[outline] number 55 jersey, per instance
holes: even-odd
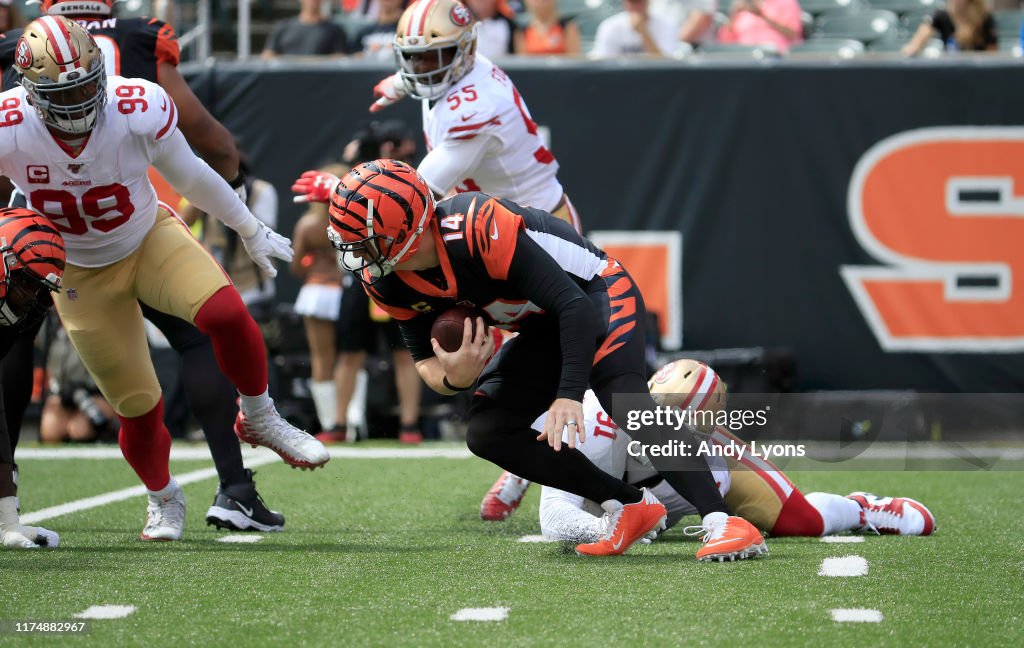
[[[100,267],[114,263],[128,256],[138,247],[155,223],[158,206],[157,195],[147,176],[148,169],[160,152],[160,146],[175,133],[177,121],[177,111],[172,101],[160,86],[145,80],[108,76],[105,100],[95,127],[75,148],[53,136],[28,100],[26,91],[19,86],[0,94],[0,173],[8,177],[26,196],[30,207],[49,218],[65,238],[68,263],[82,267]]]

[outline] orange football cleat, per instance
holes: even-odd
[[[519,506],[531,482],[504,470],[481,502],[480,515],[483,520],[490,521],[502,521],[512,514]]]
[[[576,553],[581,556],[606,556],[623,554],[633,544],[652,533],[665,528],[667,513],[666,509],[648,489],[644,488],[642,501],[625,505],[612,501],[601,504],[607,510],[602,519],[604,531],[597,542],[577,545]]]
[[[768,551],[763,537],[756,527],[744,519],[736,516],[729,516],[724,513],[712,513],[705,517],[702,525],[686,527],[684,533],[691,536],[703,534],[702,540],[704,545],[696,554],[697,561],[732,561],[753,558]]]

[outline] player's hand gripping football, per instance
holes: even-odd
[[[248,254],[267,278],[273,278],[277,276],[277,271],[270,258],[275,258],[290,263],[294,255],[290,240],[271,229],[259,221],[256,233],[249,237],[240,236]]]
[[[460,387],[467,387],[473,384],[494,353],[494,338],[482,317],[476,317],[475,336],[472,318],[465,318],[462,344],[456,352],[446,352],[440,345],[436,338],[431,338],[432,348],[441,365],[449,384]]]
[[[380,81],[373,89],[374,95],[377,99],[370,107],[369,112],[375,113],[403,99],[407,94],[404,83],[397,73]]]
[[[332,191],[339,181],[338,177],[329,173],[315,170],[304,172],[294,183],[291,188],[292,192],[299,194],[293,197],[293,203],[302,203],[315,202],[324,203],[328,202]]]
[[[577,438],[580,444],[586,441],[582,403],[568,398],[558,398],[553,402],[548,411],[543,432],[537,436],[537,441],[547,441],[552,448],[557,451],[561,450],[563,431],[567,434],[567,443],[570,448],[577,448]]]

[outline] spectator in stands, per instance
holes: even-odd
[[[25,23],[17,7],[12,0],[0,0],[0,34],[16,28],[24,27]]]
[[[419,426],[421,382],[411,355],[404,345],[397,323],[370,301],[365,291],[351,273],[344,272],[341,302],[335,337],[338,353],[335,380],[337,388],[336,421],[334,428],[316,436],[323,442],[337,442],[355,438],[365,421],[356,419],[353,414],[365,416],[365,379],[361,380],[368,352],[376,350],[382,337],[391,351],[399,403],[399,442],[418,444],[424,439]],[[343,161],[349,165],[382,157],[411,161],[416,151],[415,135],[402,121],[391,120],[383,122],[371,122],[367,128],[357,133],[343,151]]]
[[[998,49],[998,38],[995,20],[983,0],[950,0],[946,10],[938,10],[924,20],[910,41],[902,49],[902,53],[907,56],[914,56],[922,50],[930,38],[937,37],[943,42],[946,51],[993,51]]]
[[[558,16],[558,0],[526,0],[526,7],[530,17],[530,23],[515,35],[515,53],[523,55],[579,55],[581,51],[581,34],[578,25],[572,20]]]
[[[650,12],[648,0],[622,0],[623,11],[611,16],[600,23],[597,30],[591,56],[598,58],[611,58],[627,55],[643,55],[667,57],[672,56],[677,47],[676,31],[672,21]]]
[[[284,55],[295,56],[317,56],[346,54],[348,46],[344,29],[322,14],[320,0],[300,0],[300,10],[298,16],[283,21],[275,25],[268,38],[265,48],[262,53],[263,59],[269,59]]]
[[[297,221],[292,238],[295,254],[290,267],[291,273],[303,282],[294,306],[295,312],[303,318],[311,359],[312,395],[316,412],[322,428],[332,440],[336,437],[344,438],[344,430],[337,431],[337,391],[334,378],[337,353],[335,337],[335,329],[340,310],[342,291],[342,273],[337,263],[336,252],[324,235],[329,223],[327,203],[310,203],[308,211]],[[320,170],[339,176],[348,172],[349,166],[333,163]]]
[[[714,15],[718,7],[717,0],[651,0],[650,10],[653,14],[661,16],[672,21],[678,27],[678,40],[694,47],[711,38],[713,31]]]
[[[394,62],[394,56],[392,46],[399,20],[406,6],[405,0],[378,0],[376,4],[377,10],[376,22],[361,29],[355,37],[354,48],[366,59],[382,61],[390,64]]]
[[[478,20],[478,28],[477,51],[492,60],[513,54],[515,38],[518,28],[514,20],[514,13],[509,7],[506,0],[464,0],[467,6]]]
[[[786,53],[792,45],[802,41],[802,31],[801,10],[797,0],[734,0],[730,12],[729,20],[719,31],[717,37],[720,42],[750,45],[766,45],[773,46],[781,53]]]

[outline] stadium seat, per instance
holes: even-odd
[[[700,45],[699,54],[718,59],[735,59],[760,60],[780,57],[780,53],[773,45],[748,45],[715,42]]]
[[[906,12],[901,16],[900,21],[901,29],[912,34],[917,30],[926,17],[930,17],[934,12],[934,10],[924,9],[920,9]]]
[[[998,35],[1000,40],[1009,39],[1020,40],[1022,22],[1024,22],[1024,10],[1000,10],[993,13],[996,22]]]
[[[804,11],[816,16],[825,13],[832,13],[855,12],[862,9],[864,3],[860,0],[804,0],[800,2],[800,8]],[[728,9],[728,3],[724,6]]]
[[[813,38],[793,46],[790,51],[790,56],[804,57],[825,56],[846,59],[854,58],[863,54],[865,50],[863,43],[857,40],[837,38]]]
[[[870,7],[873,9],[881,9],[888,10],[901,15],[912,13],[925,13],[930,14],[939,9],[945,8],[945,0],[870,0]]]
[[[868,45],[868,51],[872,53],[899,53],[904,45],[910,40],[910,35],[903,39],[885,39],[874,42]],[[918,55],[919,58],[938,58],[944,55],[944,47],[942,41],[938,39],[930,39]]]
[[[576,16],[575,20],[580,30],[582,39],[585,40],[592,40],[596,33],[598,26],[602,21],[618,12],[618,8],[602,6],[598,8],[586,11]]]
[[[897,29],[898,23],[898,18],[896,14],[887,10],[867,10],[854,14],[828,14],[819,18],[814,35],[821,37],[850,38],[868,43],[881,39]]]

